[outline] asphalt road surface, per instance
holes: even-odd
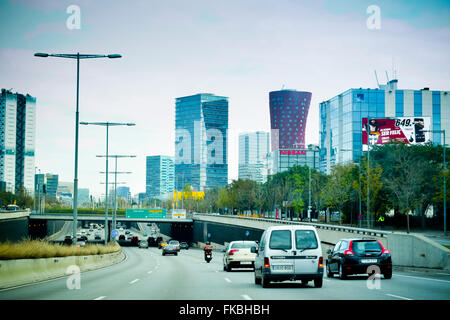
[[[367,276],[353,276],[346,280],[324,277],[323,288],[314,288],[313,281],[304,286],[299,282],[290,282],[274,283],[268,288],[263,288],[259,285],[254,284],[254,275],[251,269],[234,270],[230,272],[223,271],[222,257],[224,253],[214,252],[212,262],[206,263],[203,259],[203,251],[196,249],[183,250],[176,256],[162,256],[160,249],[155,248],[141,249],[134,247],[123,247],[126,257],[123,262],[109,267],[80,274],[80,289],[69,289],[67,285],[69,277],[62,278],[0,291],[0,299],[65,300],[167,300],[306,300],[310,299],[319,300],[330,299],[383,300],[450,299],[450,274],[445,272],[431,273],[394,271],[392,279],[380,279],[378,289],[374,282],[368,285]]]

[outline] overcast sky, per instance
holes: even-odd
[[[375,69],[381,83],[386,81],[385,70],[392,77],[393,66],[397,73],[400,89],[413,89],[450,90],[450,1],[395,1],[361,0],[357,1],[243,0],[178,0],[156,1],[152,0],[118,1],[105,0],[65,1],[0,0],[0,87],[34,96],[37,100],[36,165],[43,172],[59,174],[59,180],[73,182],[76,84],[76,60],[33,57],[34,52],[62,53],[121,54],[123,59],[95,59],[80,61],[80,121],[99,121],[136,122],[136,127],[116,127],[110,129],[110,154],[136,154],[136,159],[119,159],[117,171],[133,171],[131,175],[122,175],[118,182],[126,182],[133,194],[145,191],[145,155],[173,155],[175,98],[203,92],[229,97],[229,181],[238,177],[238,133],[246,131],[269,130],[269,92],[285,88],[313,92],[307,124],[306,143],[319,144],[318,104],[350,88],[376,88]],[[94,157],[105,152],[106,131],[104,127],[82,126],[80,130],[79,186],[88,188],[96,195],[104,194],[104,176],[99,173],[105,169],[104,159]],[[73,15],[65,11],[73,4],[80,8],[80,29],[68,29],[67,22]],[[380,29],[369,28],[373,13],[366,13],[371,4],[380,8]]]

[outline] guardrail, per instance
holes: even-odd
[[[339,231],[367,235],[383,237],[393,232],[379,230],[375,229],[369,229],[353,227],[341,226],[308,222],[300,221],[275,219],[261,218],[248,217],[225,215],[214,215],[201,213],[197,213],[193,216],[199,216],[216,217],[234,219],[257,221],[274,223],[285,224],[310,225],[320,229],[335,231]]]

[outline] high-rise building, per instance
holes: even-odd
[[[239,179],[248,180],[246,179],[257,181],[255,182],[263,183],[267,180],[268,168],[267,154],[269,153],[270,144],[269,137],[269,133],[267,132],[257,131],[259,132],[247,133],[243,133],[239,135]]]
[[[320,171],[327,173],[331,173],[331,167],[337,164],[351,161],[358,162],[363,152],[362,141],[362,119],[392,118],[401,117],[430,117],[431,130],[445,130],[446,138],[450,142],[450,91],[432,91],[427,88],[419,90],[405,90],[397,88],[398,80],[394,79],[376,89],[350,89],[326,101],[320,103],[319,107],[320,135]],[[442,144],[442,134],[434,131],[431,135],[431,142],[438,144]]]
[[[29,95],[24,95],[17,93],[13,93],[8,90],[2,89],[0,96],[0,181],[6,182],[6,189],[11,192],[18,192],[22,186],[32,195],[34,194],[35,154],[36,109],[36,98]]]
[[[127,202],[131,202],[131,195],[130,188],[126,186],[119,186],[121,187],[117,187],[117,197],[119,197],[127,201]]]
[[[146,156],[146,195],[149,197],[158,197],[170,193],[174,190],[174,162],[173,157],[169,156],[158,155],[154,156]]]
[[[307,166],[312,169],[319,170],[319,150],[318,146],[314,145],[308,145],[308,147],[303,149],[280,149],[276,151],[271,152],[269,156],[269,164],[270,174],[274,174],[286,171],[295,166]]]
[[[175,188],[182,191],[188,183],[195,191],[200,191],[217,186],[225,186],[228,182],[228,163],[227,159],[228,129],[228,98],[205,93],[195,95],[177,98],[175,112],[175,127],[176,131],[175,146]]]
[[[46,182],[46,197],[50,198],[55,199],[57,198],[58,182],[59,176],[55,174],[51,174],[47,173],[45,176]]]
[[[279,91],[273,91],[269,93],[270,118],[271,122],[271,140],[272,144],[271,151],[275,151],[281,149],[300,149],[305,148],[305,135],[306,123],[312,94],[308,92],[292,90],[281,90]]]

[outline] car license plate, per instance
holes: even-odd
[[[250,265],[253,263],[251,262],[241,262],[242,265]]]
[[[379,261],[376,259],[361,259],[361,263],[376,263]]]
[[[273,265],[272,268],[273,271],[291,271],[293,270],[293,266],[291,265]]]

